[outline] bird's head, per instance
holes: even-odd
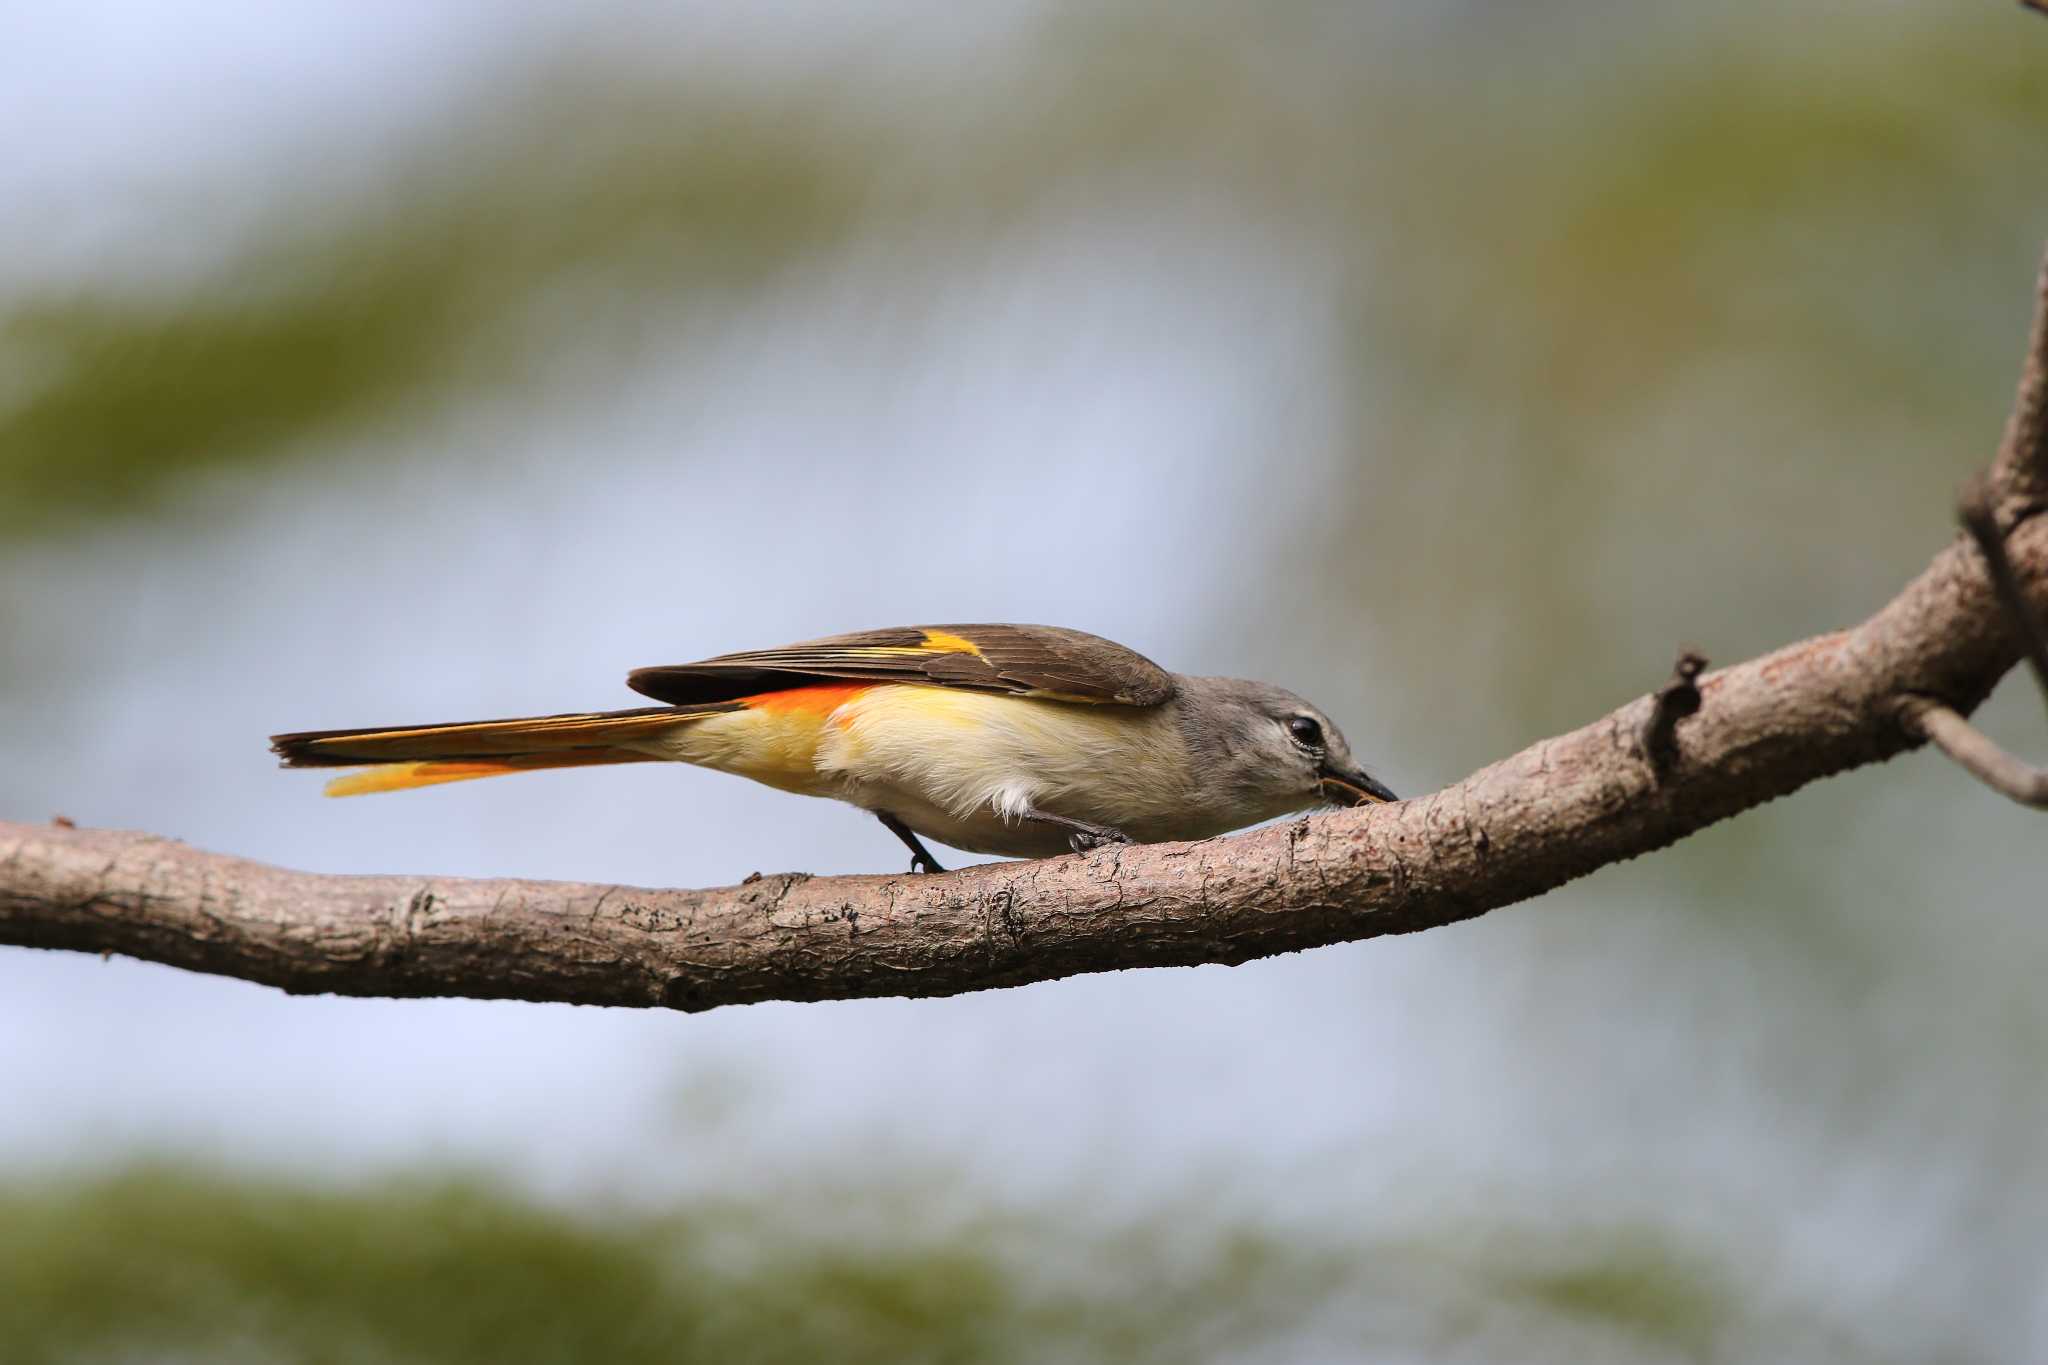
[[[1185,706],[1201,761],[1213,766],[1196,778],[1241,808],[1258,810],[1260,819],[1323,805],[1352,806],[1396,801],[1400,798],[1361,767],[1341,731],[1321,709],[1296,694],[1269,684],[1226,678],[1185,678]]]

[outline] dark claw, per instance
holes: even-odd
[[[1133,839],[1122,831],[1111,827],[1097,827],[1084,830],[1077,829],[1070,834],[1070,845],[1075,853],[1084,854],[1106,846],[1133,844]]]
[[[876,812],[877,818],[906,845],[912,855],[911,874],[942,873],[944,868],[938,864],[913,831],[899,819],[887,812]]]

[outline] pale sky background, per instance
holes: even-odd
[[[627,669],[869,626],[946,620],[1045,620],[1111,635],[1182,671],[1262,674],[1325,702],[1378,775],[1415,794],[1463,776],[1456,737],[1521,684],[1514,666],[1416,677],[1417,628],[1318,627],[1298,556],[1344,529],[1340,478],[1395,492],[1408,451],[1352,448],[1348,420],[1401,372],[1356,373],[1334,256],[1254,205],[1183,176],[1137,174],[1042,199],[973,244],[910,232],[886,213],[763,286],[605,357],[552,356],[517,390],[487,390],[329,435],[282,468],[189,484],[166,515],[0,551],[12,631],[66,680],[0,712],[0,815],[147,830],[296,868],[718,885],[758,870],[894,870],[896,841],[861,814],[680,767],[551,774],[340,803],[269,762],[270,731],[632,705]],[[2048,1336],[2039,964],[2048,934],[2009,907],[2040,898],[2040,832],[1917,759],[1803,794],[1793,829],[1817,862],[1808,892],[1870,929],[1875,988],[1812,978],[1814,958],[1734,920],[1749,889],[1779,875],[1746,835],[1718,835],[1470,925],[1240,966],[1106,975],[946,1000],[755,1006],[694,1016],[509,1003],[314,1000],[122,960],[0,949],[0,1164],[24,1172],[166,1151],[326,1178],[447,1161],[497,1170],[548,1195],[655,1203],[678,1192],[762,1193],[931,1179],[926,1215],[941,1222],[993,1203],[1276,1225],[1307,1239],[1393,1241],[1454,1225],[1556,1231],[1651,1226],[1725,1265],[1763,1318],[1818,1322],[1878,1358],[2017,1359]],[[261,225],[276,183],[370,180],[422,122],[545,52],[607,52],[774,85],[890,71],[896,113],[992,82],[1031,5],[942,19],[927,5],[622,7],[529,4],[49,5],[8,17],[0,44],[0,295],[131,273],[141,289],[207,272]],[[1428,593],[1423,566],[1364,547],[1362,596]],[[1499,583],[1491,607],[1446,600],[1427,629],[1470,638],[1516,584]],[[1632,587],[1582,564],[1591,614]],[[1939,546],[1941,481],[1905,558]],[[1682,630],[1641,642],[1646,689]],[[1415,536],[1451,553],[1466,530],[1450,516]],[[608,309],[599,280],[547,307]],[[1684,910],[1687,896],[1725,898],[1726,917]],[[1892,583],[1853,585],[1874,606]]]

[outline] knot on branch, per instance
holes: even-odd
[[[1678,755],[1676,729],[1680,721],[1697,713],[1703,703],[1697,680],[1709,662],[1697,649],[1681,648],[1669,681],[1652,696],[1652,708],[1639,733],[1638,744],[1654,775],[1661,779],[1676,762]]]

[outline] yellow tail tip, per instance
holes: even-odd
[[[410,789],[443,783],[497,775],[523,770],[524,765],[482,762],[417,761],[380,765],[349,773],[331,780],[323,790],[328,797],[343,797]]]
[[[535,754],[509,755],[500,759],[416,760],[379,765],[353,771],[330,781],[324,789],[327,796],[341,797],[411,789],[443,783],[547,769],[651,761],[652,755],[622,749],[593,747]]]

